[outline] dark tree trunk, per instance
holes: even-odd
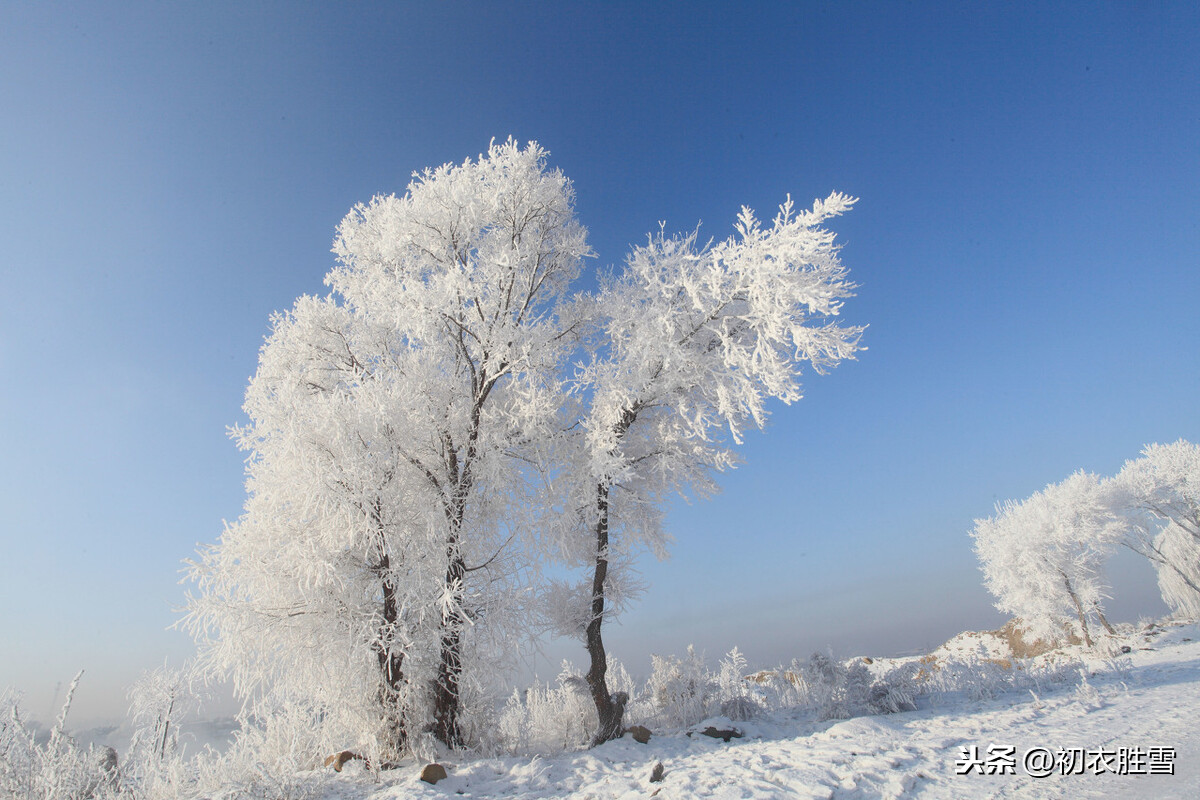
[[[1114,636],[1117,635],[1113,627],[1106,618],[1099,606],[1097,605],[1095,609],[1098,618],[1102,625],[1109,634]]]
[[[605,592],[604,587],[608,569],[607,551],[608,547],[608,487],[601,483],[597,488],[597,504],[598,518],[596,530],[597,547],[592,592],[591,618],[586,630],[586,641],[585,646],[590,658],[590,668],[586,678],[592,697],[597,709],[599,721],[598,729],[592,741],[593,746],[618,738],[623,734],[623,712],[627,698],[624,693],[610,694],[606,683],[607,661],[602,638],[602,621],[605,605]]]
[[[434,689],[434,719],[433,732],[438,741],[452,748],[462,747],[463,741],[459,722],[462,630],[465,622],[461,608],[467,567],[460,547],[461,536],[468,499],[473,487],[473,470],[478,453],[478,442],[482,421],[482,409],[497,379],[482,371],[471,379],[476,392],[471,412],[465,448],[461,460],[449,434],[443,434],[445,466],[452,493],[444,508],[449,530],[446,549],[447,567],[444,586],[454,594],[454,602],[441,618],[441,649],[438,673]],[[482,360],[488,360],[485,352]]]
[[[397,754],[402,752],[407,743],[407,734],[400,704],[401,688],[404,680],[403,667],[403,654],[394,652],[392,646],[395,640],[399,616],[396,594],[396,590],[384,528],[382,500],[377,497],[370,506],[369,515],[375,531],[378,562],[374,568],[375,574],[380,578],[383,598],[382,621],[377,639],[374,645],[381,673],[379,700],[390,729],[392,742]]]
[[[394,639],[398,616],[394,581],[386,571],[390,566],[390,560],[385,553],[381,566],[385,576],[383,580],[383,622],[380,639],[375,645],[382,678],[380,701],[389,720],[393,742],[397,754],[401,753],[407,744],[407,733],[400,702],[400,694],[404,679],[403,666],[403,654],[394,652],[390,646]]]
[[[607,658],[602,637],[603,616],[605,609],[605,586],[609,563],[608,558],[610,523],[609,483],[602,482],[597,485],[596,559],[594,569],[590,620],[585,632],[585,647],[590,659],[590,668],[586,678],[598,715],[598,730],[592,742],[594,746],[623,736],[623,715],[628,696],[622,692],[610,694],[606,680]],[[619,443],[637,418],[639,406],[625,409],[614,430]]]
[[[434,714],[433,733],[436,739],[450,748],[458,748],[464,745],[459,718],[461,702],[460,692],[462,631],[465,623],[461,606],[464,590],[464,580],[468,571],[460,546],[461,537],[468,499],[473,487],[473,470],[478,454],[478,443],[483,418],[482,410],[497,379],[481,369],[478,375],[471,366],[473,390],[475,394],[465,446],[461,457],[448,433],[442,433],[447,484],[453,490],[443,508],[447,519],[449,533],[446,545],[447,567],[444,585],[455,597],[450,609],[441,615],[441,648],[438,671],[434,689]],[[470,365],[470,359],[464,348],[463,353]],[[434,479],[433,486],[440,489],[440,484]],[[502,374],[506,365],[500,364],[499,370]],[[481,359],[487,361],[486,350]]]
[[[463,744],[459,722],[459,710],[460,704],[459,681],[462,669],[461,656],[461,632],[463,621],[461,613],[457,607],[443,615],[440,660],[434,695],[434,736],[442,743],[451,748],[458,748]],[[466,571],[464,559],[454,551],[450,556],[450,561],[445,581],[447,586],[460,586]]]
[[[162,733],[160,752],[160,761],[165,759],[165,752],[167,744],[171,717],[175,701],[174,692],[172,692],[171,700],[165,716]]]

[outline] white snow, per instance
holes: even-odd
[[[542,758],[469,758],[444,763],[450,776],[435,786],[419,781],[419,764],[410,763],[374,774],[352,762],[341,775],[324,770],[304,775],[306,787],[323,800],[383,800],[387,798],[571,798],[605,800],[620,798],[881,798],[1200,798],[1200,625],[1168,624],[1165,628],[1145,629],[1116,642],[1131,647],[1131,653],[1107,659],[1072,648],[1051,658],[1079,657],[1085,665],[1083,680],[1058,684],[1042,692],[1014,691],[976,701],[961,693],[919,698],[917,711],[820,723],[798,711],[778,712],[738,725],[746,736],[729,742],[680,732],[657,732],[645,746],[627,737],[591,750]],[[1034,747],[1099,749],[1174,748],[1173,775],[1057,774],[1042,779],[1029,776],[1022,766],[1023,755]],[[1015,774],[956,775],[956,763],[972,745],[985,757],[990,746],[1014,747]],[[934,653],[939,656],[976,653],[986,657],[980,637],[965,635]],[[651,770],[660,761],[666,770],[661,783],[650,783]],[[886,667],[886,660],[876,660],[872,670]]]

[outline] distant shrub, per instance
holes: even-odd
[[[815,652],[805,664],[793,664],[792,674],[798,675],[803,705],[811,707],[819,719],[843,719],[859,716],[895,712],[913,709],[915,668],[896,669],[883,678],[876,678],[863,661],[857,659],[847,662],[839,662],[830,655]]]
[[[64,730],[73,695],[80,678],[81,672],[71,684],[62,710],[48,737],[41,742],[36,727],[23,719],[19,695],[9,690],[0,695],[0,796],[36,800],[59,798],[90,798],[109,793],[113,777],[98,749],[81,749]]]
[[[763,698],[756,696],[751,683],[747,678],[747,661],[735,645],[720,664],[716,678],[717,695],[719,700],[720,713],[734,721],[746,720],[758,715],[764,710]]]
[[[689,645],[686,656],[681,659],[674,656],[652,656],[652,672],[647,687],[647,692],[654,704],[658,724],[664,727],[686,727],[694,724],[709,716],[717,693],[717,687],[701,656]]]

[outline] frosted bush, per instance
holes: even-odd
[[[360,753],[373,765],[380,764],[378,753],[369,748],[371,731],[363,732],[359,738],[348,740],[338,732],[346,730],[314,702],[272,695],[259,700],[252,711],[243,711],[233,741],[225,753],[218,753],[209,748],[185,758],[181,748],[172,749],[167,727],[158,723],[159,717],[140,716],[144,727],[136,732],[128,758],[122,768],[119,797],[140,800],[173,800],[180,797],[219,795],[224,800],[259,798],[266,800],[301,800],[319,793],[327,776],[312,773],[327,756],[348,748]],[[163,731],[168,733],[166,751],[161,750]],[[154,742],[155,748],[138,743]],[[156,730],[161,738],[152,738]]]
[[[799,665],[798,673],[804,693],[805,704],[817,710],[818,714],[821,718],[839,718],[843,716],[836,707],[838,703],[837,698],[838,666],[832,657],[821,653],[815,653],[804,663]]]
[[[133,798],[137,800],[173,800],[177,798],[219,796],[224,800],[300,800],[318,795],[329,776],[312,772],[332,750],[322,733],[325,727],[322,713],[311,705],[273,698],[257,706],[258,715],[243,714],[231,745],[223,755],[208,748],[185,759],[180,752],[146,764],[132,764],[127,767],[132,776],[122,781],[120,798]]]
[[[704,663],[703,658],[695,653],[694,647],[689,645],[686,658],[652,656],[652,672],[647,688],[656,708],[659,723],[666,727],[688,727],[711,715],[714,710],[711,706],[716,694],[716,686]]]
[[[623,692],[630,698],[634,698],[637,693],[637,688],[634,681],[622,663],[614,656],[610,654],[607,659],[607,682],[612,692]]]
[[[744,655],[735,647],[723,658],[714,674],[690,645],[683,659],[675,656],[652,656],[652,673],[643,694],[630,702],[627,712],[628,719],[640,718],[648,723],[666,728],[682,728],[693,725],[710,716],[721,715],[734,720],[744,720],[760,714],[766,707],[768,691],[746,680],[748,668]]]
[[[477,752],[485,754],[542,755],[584,749],[590,745],[597,723],[597,713],[585,680],[570,662],[564,661],[554,683],[536,684],[524,690],[514,689],[503,707],[488,714],[481,704],[465,718],[464,731],[473,733],[472,746]],[[634,682],[623,665],[615,657],[609,656],[606,681],[613,692],[625,692],[635,710],[625,716],[630,724],[645,723],[653,718],[656,710],[643,694],[639,697]]]
[[[1116,681],[1127,682],[1132,679],[1134,666],[1132,660],[1128,657],[1120,657],[1114,656],[1104,660],[1104,668],[1105,672],[1113,676]]]
[[[863,661],[838,662],[830,654],[816,653],[806,661],[793,660],[789,667],[749,674],[746,658],[734,647],[712,673],[691,647],[684,658],[653,656],[653,672],[644,692],[630,702],[628,715],[667,729],[688,727],[710,716],[721,715],[733,720],[746,720],[763,713],[786,708],[808,710],[821,719],[842,719],[856,716],[898,712],[915,709],[914,698],[921,693],[917,684],[918,664],[907,664],[894,668],[881,678],[872,674]]]
[[[257,798],[276,800],[299,800],[319,790],[320,780],[300,773],[319,765],[324,746],[320,736],[322,718],[311,709],[289,703],[259,708],[267,713],[260,719],[244,719],[230,750],[222,756],[209,749],[185,758],[172,729],[177,729],[177,710],[187,707],[187,684],[178,680],[185,673],[165,669],[146,674],[131,693],[131,714],[136,726],[130,750],[118,766],[109,747],[80,748],[63,730],[78,676],[72,685],[62,711],[48,736],[40,736],[37,726],[24,720],[17,694],[7,690],[0,698],[0,797],[27,800],[173,800],[180,797],[220,794],[226,800]]]
[[[0,792],[16,797],[31,791],[33,776],[36,771],[36,756],[35,733],[22,719],[19,704],[19,695],[7,689],[0,697]]]
[[[1102,694],[1088,680],[1087,670],[1080,667],[1078,671],[1079,682],[1074,695],[1076,702],[1087,711],[1103,708],[1106,704]]]
[[[972,657],[947,659],[939,663],[939,667],[933,674],[931,685],[933,692],[940,695],[963,694],[968,698],[975,701],[990,699],[1001,693],[1013,688],[1012,674],[1013,666],[1005,667],[993,661]]]
[[[555,685],[535,685],[522,692],[515,690],[500,715],[498,728],[505,750],[515,755],[546,754],[586,748],[597,725],[597,712],[588,692],[586,683],[575,671],[570,663],[564,661]]]
[[[117,764],[116,752],[105,746],[82,748],[65,732],[65,723],[79,675],[70,687],[61,713],[47,737],[40,736],[37,725],[24,721],[17,694],[6,692],[0,702],[0,796],[36,800],[102,800],[120,798],[154,800],[180,797],[197,786],[198,759],[186,763],[173,748],[163,750],[161,742],[172,741],[165,736],[153,750],[153,758],[149,758],[150,749],[134,746],[123,764]]]
[[[780,666],[773,670],[765,670],[755,675],[753,679],[757,686],[757,691],[762,700],[764,707],[768,709],[799,708],[808,705],[808,694],[807,687],[802,679],[803,663],[797,659],[793,659],[787,667]]]
[[[911,661],[889,670],[884,676],[873,683],[869,704],[873,713],[897,713],[916,709],[915,700],[919,693],[917,682],[918,666]]]
[[[252,756],[253,760],[276,772],[307,770],[320,766],[325,757],[335,752],[350,749],[377,763],[379,754],[370,747],[375,742],[374,731],[361,731],[356,739],[331,732],[345,730],[333,720],[328,710],[319,704],[299,699],[272,697],[260,703],[253,715],[244,716],[229,752],[237,756]]]
[[[844,719],[857,716],[896,712],[913,708],[913,671],[909,669],[896,670],[890,679],[876,679],[862,661],[838,662],[830,655],[815,652],[806,663],[800,664],[793,662],[793,671],[803,705],[812,708],[820,719]]]
[[[120,782],[123,790],[139,797],[177,797],[182,787],[194,784],[197,778],[198,761],[184,759],[179,734],[181,721],[201,706],[204,696],[197,688],[197,677],[190,663],[181,669],[170,668],[165,664],[161,667],[144,673],[132,686],[128,695],[130,706],[128,712],[134,732],[120,771]]]
[[[747,663],[742,653],[735,646],[720,663],[716,678],[717,690],[721,714],[735,721],[750,719],[760,713],[763,709],[760,699],[755,696],[750,684],[746,679]]]
[[[923,676],[914,684],[921,694],[933,696],[936,702],[943,702],[951,695],[963,695],[972,700],[985,700],[1010,691],[1033,692],[1037,695],[1051,687],[1076,682],[1081,664],[1076,658],[1057,661],[1035,658],[1029,659],[995,660],[972,655],[938,660],[930,659]]]

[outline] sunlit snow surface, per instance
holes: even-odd
[[[305,777],[313,796],[327,800],[383,800],[387,798],[670,798],[1080,798],[1085,797],[1200,798],[1200,625],[1177,625],[1159,634],[1133,636],[1122,640],[1132,651],[1123,661],[1084,656],[1088,683],[1059,685],[1039,695],[1016,691],[978,702],[962,697],[922,698],[918,711],[821,723],[783,712],[739,724],[746,736],[729,742],[681,732],[657,734],[644,746],[628,737],[588,751],[543,758],[466,759],[446,764],[450,777],[433,787],[418,780],[419,764],[406,764],[375,776],[352,763],[341,775],[319,770]],[[1175,747],[1174,775],[1079,774],[1034,778],[1024,772],[1020,757],[1032,747],[1100,749]],[[991,745],[1013,745],[1017,756],[1016,775],[956,775],[956,763],[971,744],[983,755]],[[980,643],[968,636],[955,639],[947,647],[979,650]],[[660,760],[666,769],[662,783],[650,783],[651,768]]]

